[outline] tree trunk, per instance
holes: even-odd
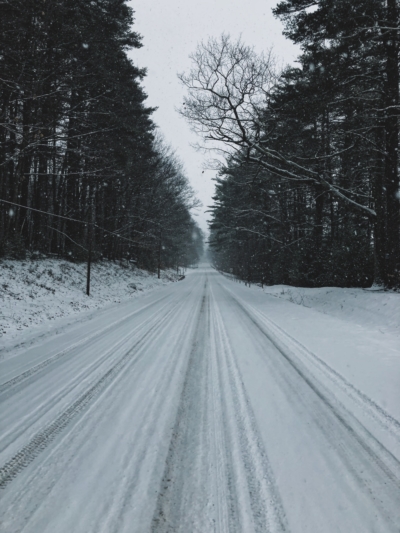
[[[387,0],[387,27],[395,27],[387,33],[386,45],[386,73],[387,77],[386,90],[385,140],[385,182],[387,207],[386,270],[386,282],[389,287],[400,287],[400,249],[399,245],[400,233],[399,175],[398,168],[399,128],[398,120],[399,110],[399,76],[398,53],[399,48],[397,31],[398,21],[398,8],[395,0]]]

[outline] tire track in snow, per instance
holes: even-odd
[[[239,454],[242,464],[242,476],[247,486],[249,503],[253,519],[252,530],[256,533],[281,533],[290,531],[272,468],[253,413],[239,369],[231,348],[230,342],[215,298],[213,304],[214,315],[213,322],[219,342],[218,359],[221,373],[220,384],[230,389],[223,395],[226,399],[231,395],[231,410],[227,402],[225,408],[228,420],[235,419],[235,427],[231,428],[231,440],[236,440],[239,444]],[[243,524],[240,531],[250,531],[249,525]]]
[[[277,336],[270,333],[264,323],[233,295],[230,290],[226,289],[239,309],[246,314],[247,318],[273,345],[283,360],[295,372],[290,375],[284,367],[279,370],[285,391],[289,387],[297,397],[297,401],[304,404],[306,409],[313,415],[316,424],[342,460],[347,472],[352,474],[352,478],[370,499],[372,504],[376,507],[392,531],[396,531],[396,515],[393,511],[398,505],[398,496],[400,492],[400,463],[365,427],[311,372],[304,364]],[[300,393],[299,386],[307,389]],[[300,376],[301,382],[297,382]]]
[[[264,327],[267,326],[268,331],[264,332],[275,345],[280,344],[279,351],[290,350],[293,355],[299,354],[311,362],[344,392],[352,399],[387,431],[389,431],[400,443],[400,422],[353,385],[338,372],[293,337],[263,313],[257,310],[252,306],[248,306],[247,313],[251,313],[260,319]]]
[[[78,348],[81,348],[94,339],[98,339],[108,334],[110,330],[122,324],[132,318],[136,314],[141,311],[159,303],[161,301],[168,297],[165,296],[131,313],[116,321],[102,329],[100,336],[98,331],[71,345],[67,348],[55,354],[38,364],[32,367],[18,375],[8,380],[0,385],[0,397],[6,392],[35,375],[50,365],[69,354]]]
[[[196,332],[186,371],[175,423],[173,429],[163,477],[160,486],[158,499],[151,527],[152,533],[157,533],[175,531],[190,531],[194,533],[202,530],[198,527],[211,531],[214,529],[212,519],[208,518],[208,523],[204,528],[204,523],[199,525],[198,520],[207,519],[202,508],[204,501],[200,502],[204,487],[198,487],[197,502],[192,498],[193,479],[188,480],[191,474],[193,478],[199,473],[193,467],[201,456],[201,438],[204,433],[204,393],[208,392],[201,389],[204,382],[205,351],[203,343],[207,333],[207,280],[196,325]]]
[[[96,372],[109,361],[113,363],[112,359],[118,359],[120,356],[117,351],[122,350],[139,336],[140,337],[142,330],[162,318],[165,308],[172,304],[165,303],[161,308],[157,309],[153,315],[142,322],[126,335],[119,339],[117,343],[107,350],[97,359],[96,359],[74,375],[73,379],[60,388],[55,395],[51,396],[40,402],[37,408],[18,420],[17,426],[13,426],[7,431],[3,432],[0,441],[0,454],[5,450],[31,427],[35,425],[42,416],[50,409],[64,398],[80,385],[84,381],[88,380],[91,376],[95,376],[92,382],[96,379]],[[1,403],[18,391],[20,387],[15,387],[10,393],[6,394],[1,399]],[[27,386],[26,382],[20,386]]]
[[[133,341],[140,335],[144,325],[151,325],[146,323],[147,320],[138,325],[126,335],[119,339],[119,341],[106,351],[100,358],[95,360],[74,376],[74,378],[58,391],[56,395],[50,397],[44,402],[40,402],[39,407],[33,411],[28,412],[24,417],[18,420],[18,428],[14,426],[1,435],[0,444],[0,453],[2,453],[10,444],[14,442],[39,420],[49,410],[49,405],[53,406],[68,395],[82,383],[92,376],[111,358],[115,359],[119,359],[118,351],[123,349]],[[156,323],[163,315],[164,311],[170,304],[167,303],[156,311],[151,320],[151,324]],[[16,393],[15,387],[10,393],[5,395],[6,399]],[[113,358],[114,353],[118,355]],[[5,400],[4,396],[0,401]],[[28,385],[25,381],[24,386]]]
[[[152,533],[165,533],[174,531],[203,533],[209,531],[229,533],[241,532],[252,533],[281,533],[289,530],[266,453],[259,435],[237,368],[232,361],[233,357],[220,315],[210,289],[206,285],[197,327],[197,333],[189,359],[181,397],[152,524]]]
[[[265,315],[250,305],[238,300],[227,287],[222,287],[228,292],[237,305],[269,340],[297,371],[300,372],[296,365],[295,358],[302,366],[301,356],[303,356],[312,363],[327,377],[361,407],[367,413],[375,420],[400,443],[400,422],[392,416],[370,398],[356,388],[340,374],[319,357],[308,349],[283,329]],[[304,367],[304,372],[311,375]],[[316,382],[316,377],[311,378]]]
[[[175,395],[171,389],[171,383],[175,383],[177,375],[181,376],[186,364],[181,365],[182,347],[186,345],[188,338],[191,342],[194,335],[195,325],[198,321],[200,306],[197,299],[186,312],[180,328],[180,333],[175,337],[173,356],[164,369],[161,381],[154,387],[152,396],[142,408],[140,435],[131,448],[124,461],[123,470],[126,474],[118,485],[118,490],[115,494],[112,512],[105,513],[94,527],[95,531],[107,533],[118,533],[124,529],[125,509],[132,506],[132,502],[137,498],[140,485],[140,479],[144,474],[151,486],[153,477],[156,476],[156,486],[159,482],[158,468],[149,455],[149,447],[159,430],[160,419],[167,420],[169,416],[170,402],[166,399],[166,395]],[[177,377],[180,383],[182,378]],[[149,530],[146,526],[145,531]]]
[[[289,357],[295,357],[301,360],[301,356],[305,357],[310,362],[353,400],[367,413],[375,420],[400,443],[400,422],[365,394],[358,389],[339,373],[317,355],[307,348],[290,334],[263,313],[256,309],[251,305],[238,300],[231,290],[224,286],[219,284],[224,290],[228,292],[237,305],[244,311],[263,333],[275,346],[280,352]]]
[[[173,313],[180,302],[176,302],[162,319],[155,323],[149,328],[144,333],[128,351],[124,354],[122,358],[107,371],[87,390],[52,422],[43,429],[37,432],[35,436],[18,452],[0,468],[0,488],[3,489],[26,467],[42,452],[44,451],[64,428],[93,402],[128,364],[130,362],[136,362],[140,354],[139,350],[150,335],[157,328],[165,324],[170,317],[173,317]],[[135,355],[136,350],[136,358],[132,361],[132,355]]]

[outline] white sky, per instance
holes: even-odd
[[[184,164],[187,176],[203,206],[193,214],[203,230],[207,231],[207,206],[212,204],[215,171],[202,169],[208,156],[197,152],[190,145],[198,140],[185,121],[176,111],[183,101],[184,90],[177,77],[177,73],[187,71],[190,67],[189,54],[193,52],[200,41],[205,40],[210,36],[218,37],[223,33],[228,33],[235,39],[241,35],[243,41],[260,52],[273,47],[275,55],[285,64],[292,63],[299,53],[298,48],[282,36],[282,24],[272,16],[272,8],[276,6],[278,0],[135,0],[130,3],[135,12],[135,24],[133,29],[143,36],[143,47],[129,53],[135,64],[149,69],[143,85],[148,96],[147,105],[159,108],[153,115],[153,119],[159,127],[167,143],[173,147]]]

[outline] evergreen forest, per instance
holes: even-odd
[[[202,42],[192,56],[192,69],[179,77],[188,90],[180,112],[204,141],[202,147],[220,153],[214,200],[211,210],[210,254],[216,267],[249,282],[306,286],[369,286],[400,287],[399,97],[399,6],[397,0],[282,0],[272,12],[283,24],[285,36],[301,47],[296,64],[279,70],[272,52],[257,54],[252,48],[227,36]],[[148,269],[194,264],[203,252],[203,235],[190,213],[197,203],[179,159],[158,134],[142,85],[146,70],[135,67],[127,52],[141,47],[142,37],[134,30],[134,13],[126,0],[54,0],[5,0],[0,7],[0,256],[22,258],[30,251],[85,261],[89,249],[95,258],[129,259]]]
[[[397,0],[282,0],[274,9],[274,15],[283,23],[285,36],[301,47],[301,53],[295,65],[278,70],[272,51],[259,55],[240,40],[235,42],[228,35],[202,42],[192,57],[192,69],[180,77],[188,92],[181,113],[204,140],[202,148],[220,153],[212,215],[210,245],[215,266],[246,281],[269,284],[287,284],[309,287],[323,286],[368,287],[374,284],[388,288],[400,288],[399,93],[399,5]]]
[[[129,50],[142,47],[141,36],[134,31],[134,13],[126,0],[5,0],[1,2],[0,31],[0,256],[21,259],[31,252],[84,261],[90,251],[93,259],[128,259],[149,270],[195,263],[202,253],[202,232],[192,218],[191,210],[197,204],[181,163],[159,134],[152,119],[153,109],[146,106],[146,95],[141,84],[147,72],[136,67],[128,55]]]

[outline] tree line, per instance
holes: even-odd
[[[283,0],[273,12],[284,23],[285,35],[303,50],[295,65],[278,72],[272,53],[259,54],[239,40],[234,43],[227,35],[201,43],[192,57],[192,69],[179,77],[188,90],[181,112],[205,141],[203,147],[223,155],[216,181],[210,240],[214,261],[218,267],[250,281],[272,284],[281,283],[309,286],[333,285],[348,286],[369,286],[374,282],[389,288],[400,288],[399,91],[399,6],[396,0],[318,0]]]
[[[4,0],[0,9],[0,255],[22,259],[29,250],[83,261],[91,248],[94,258],[129,259],[143,267],[153,269],[195,263],[202,252],[202,233],[191,216],[191,210],[197,203],[179,160],[157,132],[151,116],[155,109],[145,106],[146,96],[141,83],[147,71],[136,67],[126,54],[129,50],[141,47],[141,36],[132,30],[135,15],[126,0]]]

